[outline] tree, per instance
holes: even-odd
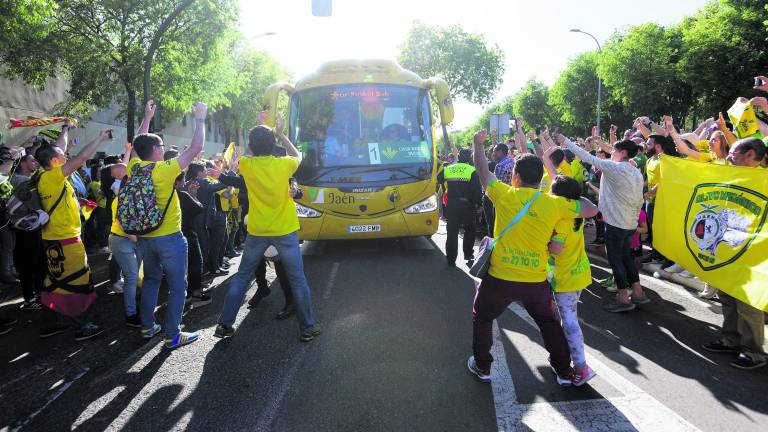
[[[645,23],[629,29],[626,34],[615,34],[604,48],[599,60],[598,73],[602,78],[605,86],[615,99],[625,108],[626,112],[638,115],[646,115],[658,118],[664,114],[672,114],[678,118],[684,118],[691,104],[690,87],[677,77],[675,65],[679,60],[682,47],[682,38],[680,32],[674,28],[668,30],[654,23]]]
[[[14,0],[9,11],[0,9],[5,20],[5,12],[21,11],[29,17],[13,17],[17,21],[29,20],[35,24],[35,31],[30,34],[20,27],[2,37],[12,42],[0,48],[0,62],[7,64],[6,75],[23,79],[27,83],[41,87],[47,78],[60,74],[70,80],[69,100],[60,107],[63,112],[84,114],[95,108],[104,108],[115,102],[122,105],[130,140],[133,135],[137,113],[137,102],[142,94],[142,80],[146,55],[164,20],[180,4],[179,0]],[[237,23],[237,4],[235,0],[197,0],[172,21],[159,40],[152,76],[160,81],[153,94],[169,109],[186,112],[194,95],[199,97],[205,91],[205,101],[225,101],[223,95],[234,82],[227,80],[235,74],[225,69],[233,63],[222,62],[232,43],[232,31]]]
[[[554,111],[549,104],[549,88],[541,81],[534,79],[529,79],[525,84],[522,89],[515,94],[513,104],[513,114],[516,116],[523,116],[528,130],[529,129],[550,124],[554,119]]]
[[[223,118],[228,131],[235,132],[241,129],[247,129],[257,124],[259,114],[262,109],[261,101],[265,90],[268,86],[282,80],[286,80],[289,76],[288,72],[274,59],[265,53],[252,51],[246,51],[237,55],[236,63],[237,75],[236,79],[241,85],[238,91],[234,91],[229,94],[229,107],[223,110]]]
[[[444,27],[432,27],[416,21],[412,26],[405,40],[400,47],[399,61],[402,66],[417,73],[424,78],[435,76],[442,77],[447,83],[454,98],[462,98],[470,102],[481,104],[490,102],[501,84],[505,68],[503,51],[496,45],[488,45],[482,35],[465,32],[459,25]]]
[[[768,53],[764,48],[768,32],[762,23],[768,19],[768,10],[752,2],[730,0],[725,2],[709,4],[681,25],[682,38],[685,50],[677,66],[679,74],[691,87],[694,101],[694,112],[700,118],[716,116],[719,111],[725,111],[740,96],[753,96],[758,94],[752,89],[753,77],[765,74],[768,69]]]

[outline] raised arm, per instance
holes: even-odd
[[[554,181],[557,175],[557,170],[552,161],[551,156],[558,147],[552,146],[545,151],[544,151],[542,159],[545,168],[550,181]]]
[[[88,160],[93,156],[101,143],[110,140],[109,135],[112,130],[110,129],[105,129],[101,131],[99,135],[87,144],[83,148],[77,155],[69,159],[62,167],[62,174],[66,177],[83,165]]]
[[[596,142],[601,150],[609,154],[613,152],[613,143],[611,143],[611,145],[606,144],[600,135],[594,137]]]
[[[526,137],[522,127],[524,120],[522,116],[518,116],[515,121],[516,133],[516,138],[515,142],[519,152],[523,154],[528,152],[526,144]]]
[[[589,164],[597,167],[602,170],[605,160],[596,157],[591,154],[584,149],[580,147],[566,138],[561,134],[556,134],[554,138],[556,142],[566,147],[572,151],[576,157]]]
[[[193,160],[202,152],[205,139],[205,120],[207,113],[207,106],[202,102],[198,102],[193,108],[193,112],[195,120],[195,129],[190,146],[180,153],[177,159],[182,170],[186,169]]]
[[[609,138],[609,145],[612,146],[618,141],[617,134],[617,126],[612,124],[610,127]]]
[[[302,155],[290,140],[284,133],[284,122],[282,119],[278,119],[276,123],[275,133],[277,138],[281,143],[286,150],[287,155],[301,161]]]
[[[123,164],[127,167],[131,159],[133,150],[132,143],[128,142],[127,142],[124,147],[124,153],[122,161]]]
[[[763,84],[755,86],[754,85],[754,89],[761,90],[767,92],[768,92],[768,77],[764,76],[758,76],[754,78],[756,79],[754,80],[759,80]]]
[[[145,134],[149,132],[150,124],[153,118],[156,109],[156,105],[154,101],[150,99],[147,103],[145,107],[144,116],[142,121],[137,131],[137,135],[140,134]]]
[[[730,130],[728,128],[724,119],[722,112],[720,112],[718,120],[715,121],[718,127],[723,134],[729,146],[736,142],[737,138],[735,134]]]
[[[61,132],[57,138],[55,145],[58,147],[66,154],[68,147],[69,138],[68,133],[69,130],[74,128],[74,127],[69,120],[66,120],[65,124],[62,128]]]
[[[474,135],[473,142],[473,160],[476,172],[482,185],[487,185],[496,178],[490,171],[488,167],[488,161],[483,147],[486,139],[487,133],[485,130],[480,130]]]
[[[700,154],[698,151],[690,149],[686,144],[680,137],[675,128],[673,124],[673,119],[669,116],[664,116],[664,127],[667,133],[673,140],[676,146],[677,151],[681,154],[683,154],[692,159],[699,160]]]

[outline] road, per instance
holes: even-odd
[[[555,384],[538,332],[522,309],[514,305],[498,320],[493,384],[482,384],[467,372],[465,364],[471,352],[471,307],[475,284],[462,267],[447,269],[444,255],[444,227],[431,239],[306,243],[303,248],[306,271],[324,333],[310,344],[299,343],[296,320],[277,321],[273,318],[283,304],[279,288],[253,310],[241,308],[235,337],[223,341],[212,336],[226,288],[226,276],[214,281],[213,304],[186,313],[185,328],[202,330],[201,341],[170,353],[160,348],[158,340],[146,343],[122,325],[120,295],[101,295],[96,318],[109,329],[102,337],[79,344],[66,334],[44,341],[36,340],[37,317],[26,311],[17,329],[0,338],[0,374],[1,430],[48,431],[67,430],[192,431],[461,431],[528,430],[759,431],[768,423],[768,368],[747,373],[729,367],[730,356],[705,352],[699,346],[714,337],[721,318],[718,303],[702,301],[682,286],[646,279],[653,303],[629,314],[607,314],[601,308],[610,295],[596,284],[584,292],[580,309],[590,363],[599,375],[587,387],[563,389]],[[594,259],[593,276],[606,277],[603,263]]]

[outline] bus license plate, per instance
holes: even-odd
[[[352,225],[348,227],[348,232],[353,233],[381,232],[381,225]]]

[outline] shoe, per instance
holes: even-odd
[[[312,340],[321,334],[321,328],[319,324],[315,324],[314,326],[302,332],[299,339],[303,342],[308,342]]]
[[[642,296],[638,296],[632,295],[631,300],[633,304],[638,305],[642,305],[647,304],[651,302],[650,298],[648,298],[645,294]]]
[[[142,327],[142,323],[139,315],[138,313],[126,317],[126,326],[134,328],[140,328]]]
[[[583,385],[596,376],[596,373],[585,363],[580,371],[575,370],[573,376],[572,385],[577,387]]]
[[[449,268],[453,268],[457,266],[456,265],[455,260],[451,260],[449,258],[447,261],[447,265]]]
[[[466,266],[471,269],[474,264],[474,259],[470,260],[467,260],[466,262]]]
[[[123,280],[119,280],[113,284],[111,289],[113,290],[111,291],[120,294],[124,292],[124,282]]]
[[[292,303],[287,305],[274,317],[278,320],[283,320],[288,318],[294,314],[295,312],[295,307]]]
[[[706,299],[710,299],[714,298],[714,297],[718,291],[718,290],[707,283],[704,288],[698,295],[701,298]]]
[[[180,332],[172,339],[164,339],[164,348],[169,349],[175,349],[192,343],[199,339],[201,333],[197,332]]]
[[[155,323],[152,328],[148,329],[142,329],[141,332],[143,338],[146,339],[150,339],[159,334],[162,330],[162,326],[159,324]]]
[[[192,307],[201,307],[209,304],[212,302],[212,298],[209,295],[202,293],[188,297],[188,301],[189,301]]]
[[[641,264],[653,263],[654,259],[652,256],[647,256],[640,259]]]
[[[614,293],[618,292],[618,289],[616,285],[610,285],[612,286],[605,287],[606,291],[610,293]]]
[[[75,340],[80,341],[88,340],[97,336],[103,333],[104,329],[97,325],[90,322],[86,324],[75,333]]]
[[[608,288],[612,286],[615,286],[615,282],[613,276],[609,276],[609,277],[605,279],[599,280],[598,281],[601,286],[605,288]]]
[[[680,271],[679,276],[686,278],[693,278],[696,276],[686,270],[685,270],[681,272]]]
[[[218,324],[215,330],[214,336],[220,338],[228,338],[233,336],[235,332],[234,328],[226,326],[222,324]]]
[[[37,311],[42,310],[43,306],[40,302],[38,298],[35,298],[29,301],[25,301],[20,308],[29,311]]]
[[[221,266],[220,267],[221,269],[226,270],[228,271],[231,267],[231,265],[227,262],[223,262]]]
[[[491,383],[491,375],[489,370],[483,370],[478,367],[475,360],[475,356],[470,356],[467,363],[467,367],[472,374],[476,376],[479,381],[486,383]]]
[[[565,377],[560,376],[555,370],[554,367],[550,366],[550,367],[556,378],[557,384],[564,387],[569,387],[573,385],[574,374],[572,370],[569,376]]]
[[[736,347],[724,344],[721,340],[717,340],[712,342],[706,343],[701,346],[704,350],[711,352],[722,353],[738,353],[739,349]]]
[[[607,304],[604,308],[606,311],[615,313],[622,312],[631,311],[635,309],[636,305],[632,302],[625,303],[620,301],[617,299]]]
[[[253,297],[248,301],[248,307],[251,308],[256,307],[260,303],[263,298],[265,298],[271,294],[271,289],[267,287],[259,287]]]
[[[665,272],[674,274],[678,273],[682,273],[685,269],[679,265],[678,264],[674,264],[670,266],[663,269]]]
[[[56,323],[41,330],[39,336],[41,338],[46,338],[54,336],[65,332],[69,330],[69,326],[63,323]]]
[[[759,368],[765,366],[768,362],[765,358],[760,359],[756,360],[746,354],[742,352],[738,356],[734,361],[729,364],[733,367],[744,370],[750,370]]]

